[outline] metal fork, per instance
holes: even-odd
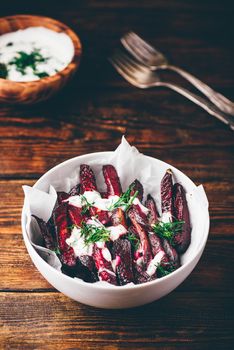
[[[207,85],[195,77],[191,74],[180,68],[173,65],[168,64],[167,58],[159,51],[157,50],[144,40],[135,33],[133,32],[129,32],[120,39],[123,45],[135,58],[154,71],[159,70],[170,70],[176,72],[192,84],[208,98],[222,111],[230,115],[234,115],[234,103],[221,94],[215,91]]]
[[[172,83],[160,80],[160,78],[157,73],[152,71],[148,68],[135,60],[128,55],[119,50],[109,59],[110,61],[119,73],[122,76],[130,83],[135,86],[139,88],[145,89],[153,87],[166,87],[173,90],[186,97],[201,107],[209,113],[230,126],[233,131],[234,129],[234,117],[232,117],[223,113],[211,103],[205,99],[195,94],[184,88]]]

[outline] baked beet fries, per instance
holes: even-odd
[[[55,252],[61,261],[63,272],[72,277],[78,277],[87,282],[105,281],[115,285],[125,285],[132,282],[138,284],[154,280],[169,274],[180,267],[180,258],[179,254],[183,254],[189,246],[191,238],[191,231],[189,213],[184,189],[182,185],[178,183],[173,184],[173,174],[169,168],[161,181],[161,217],[152,196],[148,194],[145,202],[143,204],[143,185],[136,179],[124,193],[114,165],[103,165],[103,174],[106,185],[106,193],[98,192],[95,175],[90,166],[84,163],[80,167],[80,183],[71,189],[69,193],[57,192],[57,201],[51,217],[47,223],[35,216],[43,238],[45,247]]]

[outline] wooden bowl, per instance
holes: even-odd
[[[24,82],[16,82],[0,78],[0,102],[15,104],[32,104],[46,100],[60,90],[71,78],[73,76],[79,65],[82,51],[81,43],[77,35],[66,25],[56,20],[47,17],[30,15],[16,15],[0,18],[0,35],[11,32],[30,27],[41,26],[57,32],[62,32],[68,35],[72,40],[74,47],[74,55],[72,60],[66,67],[66,68],[52,76],[46,77],[36,81]]]

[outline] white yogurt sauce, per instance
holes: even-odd
[[[70,197],[67,199],[63,200],[63,202],[70,202],[68,203],[79,208],[82,208],[82,205],[85,205],[85,202],[83,201],[81,196],[80,195],[77,195]]]
[[[85,255],[92,255],[93,251],[94,244],[93,243],[87,244],[86,245],[83,236],[82,238],[81,232],[81,228],[75,227],[72,230],[71,235],[70,237],[66,239],[66,243],[71,247],[73,248],[75,256],[78,257]],[[101,241],[97,241],[99,242],[96,242],[97,247],[101,249],[102,250],[102,254],[105,260],[111,262],[112,258],[109,250],[106,246],[105,242]],[[103,225],[96,219],[89,219],[86,224],[92,225],[98,227],[102,227]],[[111,229],[109,232],[110,232],[111,235]],[[110,228],[106,228],[107,230]]]
[[[111,196],[108,198],[101,198],[101,196],[95,200],[94,206],[101,210],[110,210],[111,207],[119,200],[119,196],[115,195],[116,196]]]
[[[91,256],[93,252],[93,244],[90,244],[86,245],[84,241],[83,237],[81,237],[81,232],[80,228],[74,227],[69,238],[66,239],[66,243],[73,248],[75,256],[78,257],[85,255],[87,255]]]
[[[119,200],[119,196],[111,196],[108,198],[101,198],[101,194],[95,191],[86,191],[81,195],[72,196],[65,200],[69,202],[69,204],[71,204],[80,208],[88,203],[93,206],[101,210],[109,211],[110,208]]]
[[[172,222],[172,216],[170,212],[164,212],[161,217],[160,220],[161,222],[166,223]]]
[[[110,208],[118,201],[120,197],[116,195],[112,196],[110,196],[107,198],[101,198],[101,196],[99,192],[95,191],[85,191],[82,195],[78,195],[69,197],[69,198],[63,201],[69,201],[69,204],[82,208],[87,202],[98,209],[106,211],[110,211]],[[142,212],[146,215],[148,214],[149,210],[142,204],[138,198],[135,198],[132,203],[139,206]],[[126,207],[127,206],[119,206],[125,211]]]
[[[66,243],[74,249],[75,257],[79,257],[83,255],[89,255],[91,256],[93,252],[93,248],[94,244],[90,243],[91,244],[85,244],[84,238],[81,235],[81,229],[75,226],[72,230],[71,235],[70,237],[66,239]],[[106,229],[110,234],[110,239],[113,241],[119,238],[119,237],[127,232],[126,228],[120,224],[120,225],[108,227]],[[98,248],[102,249],[102,254],[106,261],[111,261],[112,259],[109,249],[106,246],[105,242],[101,241],[97,241],[96,244]],[[86,224],[92,225],[98,227],[102,227],[103,225],[96,219],[89,219]]]
[[[111,262],[112,260],[111,254],[108,248],[107,247],[103,247],[105,248],[102,248],[102,253],[103,257],[106,261]]]
[[[119,224],[120,225],[112,226],[108,227],[107,230],[110,231],[110,239],[113,241],[117,240],[119,237],[127,233],[127,231],[125,227],[123,225]]]
[[[109,198],[101,198],[100,192],[94,191],[85,191],[82,195],[70,196],[68,199],[64,200],[77,207],[81,208],[85,205],[89,204],[101,210],[110,211],[110,208],[119,200],[120,196],[109,196]],[[73,247],[76,256],[87,255],[91,255],[93,251],[93,244],[86,246],[82,237],[81,236],[81,228],[76,228],[72,230],[71,237],[66,240],[67,244]],[[120,225],[106,227],[104,226],[107,232],[109,232],[110,240],[114,241],[123,235],[127,233],[127,229],[123,225],[119,224]],[[106,246],[105,242],[99,241],[101,242],[96,242],[97,247],[102,250],[102,254],[105,260],[113,263],[113,268],[115,268],[115,261],[113,261],[109,250]],[[146,207],[142,205],[138,198],[133,199],[133,204],[139,206],[144,214],[147,215],[149,211]],[[98,227],[104,227],[97,219],[93,217],[87,221],[87,224],[92,225]],[[137,261],[138,265],[142,263],[143,259],[141,256]],[[124,210],[126,208],[120,207]]]
[[[37,73],[46,73],[49,77],[64,69],[71,61],[74,55],[74,46],[69,36],[64,33],[58,33],[44,27],[29,27],[29,28],[16,31],[1,35],[0,38],[0,63],[6,65],[8,73],[6,79],[14,81],[31,81],[38,80],[43,76],[38,76]],[[24,70],[24,74],[18,70],[16,64],[9,64],[13,61],[21,56],[19,52],[30,54],[37,50],[44,60],[35,63],[36,67],[35,71],[31,66],[27,66]]]
[[[159,251],[151,261],[148,266],[147,271],[146,271],[149,276],[151,276],[155,273],[157,269],[157,265],[160,264],[161,261],[165,254],[163,250]]]

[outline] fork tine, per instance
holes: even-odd
[[[110,61],[120,75],[129,82],[129,83],[138,87],[135,80],[134,75],[131,74],[131,73],[121,61],[117,58],[112,56],[113,57],[109,58]]]
[[[134,77],[134,75],[135,69],[131,69],[131,66],[127,65],[126,64],[124,60],[121,55],[117,54],[114,54],[110,59],[111,63],[114,65],[118,72],[122,75],[127,75],[132,77],[133,79]]]
[[[138,39],[134,39],[135,33],[127,33],[122,39],[121,37],[121,41],[123,45],[137,60],[142,62],[145,66],[151,66],[152,58],[156,54],[149,51],[142,43],[141,44],[142,40],[141,38],[139,42]]]
[[[145,88],[147,87],[145,83],[143,82],[144,78],[151,71],[147,68],[146,68],[140,64],[139,64],[129,57],[123,53],[116,53],[109,59],[110,61],[119,73],[121,75],[128,81],[133,85],[134,85],[141,88]]]
[[[137,59],[143,62],[144,62],[148,59],[149,53],[149,52],[142,47],[140,47],[134,43],[131,39],[131,38],[129,39],[128,35],[125,35],[125,36],[121,38],[121,42],[126,49]]]
[[[158,53],[156,52],[158,51],[147,42],[134,32],[129,32],[129,35],[130,39],[131,39],[140,45],[146,50],[152,54]]]
[[[154,63],[156,58],[159,64],[160,62],[160,64],[166,60],[162,53],[154,48],[135,33],[133,32],[129,32],[121,38],[121,41],[123,45],[137,60],[141,61],[144,65],[149,66],[151,66],[153,61]]]
[[[128,55],[118,50],[117,55],[118,58],[122,63],[123,64],[128,67],[128,69],[132,71],[132,73],[139,73],[139,72],[143,73],[147,73],[149,70],[149,69],[140,63],[136,61]]]
[[[124,67],[124,71],[125,70],[129,73],[130,73],[134,75],[135,71],[136,71],[136,67],[134,65],[130,65],[132,64],[127,60],[126,59],[123,54],[118,54],[114,57],[116,57],[116,60],[118,64]]]

